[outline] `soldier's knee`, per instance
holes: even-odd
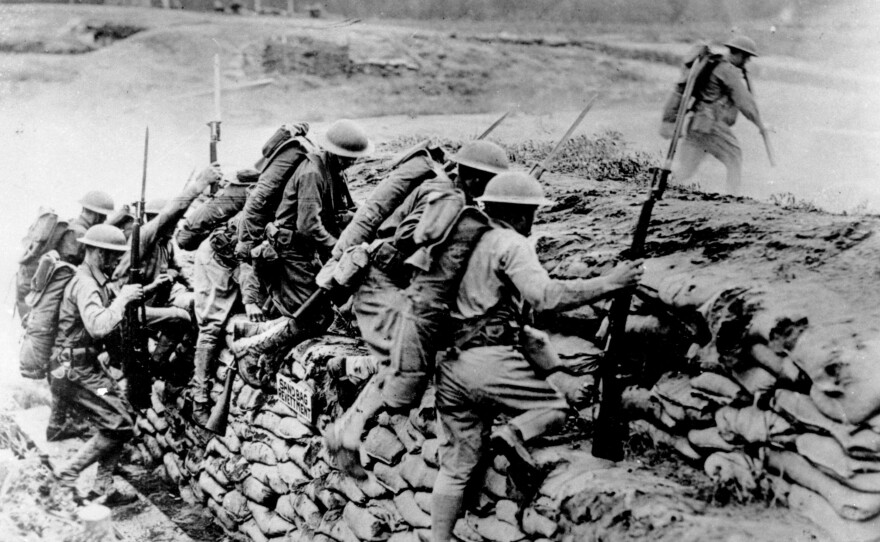
[[[404,372],[396,371],[392,374],[389,374],[385,380],[382,389],[382,393],[385,405],[389,408],[403,408],[408,407],[419,400],[426,388],[428,383],[428,376],[426,372],[422,371]]]

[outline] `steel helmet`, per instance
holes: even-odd
[[[85,194],[78,202],[82,207],[89,210],[102,215],[110,215],[114,210],[114,202],[111,196],[101,191],[90,191]]]
[[[373,143],[369,140],[364,129],[352,120],[342,119],[333,123],[324,134],[319,135],[317,139],[320,146],[331,153],[341,156],[354,158],[358,158],[372,153],[374,149]]]
[[[531,175],[524,172],[509,171],[498,174],[489,181],[482,196],[476,198],[477,201],[537,206],[551,205],[555,202],[545,197],[543,188],[537,179]]]
[[[450,157],[453,162],[482,171],[498,174],[508,170],[509,164],[507,154],[501,147],[494,143],[488,141],[476,140],[464,144],[457,153]]]
[[[149,200],[145,203],[144,212],[146,214],[154,215],[158,215],[167,204],[168,200],[165,198],[157,198]]]
[[[78,239],[78,242],[88,246],[117,251],[125,251],[129,250],[126,237],[123,231],[116,227],[105,224],[98,224],[89,228],[83,236]]]
[[[752,56],[756,57],[758,56],[756,43],[751,38],[741,35],[735,36],[723,44],[731,49],[735,49],[746,53]]]

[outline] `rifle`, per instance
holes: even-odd
[[[221,111],[220,100],[221,95],[220,74],[220,63],[219,54],[215,54],[214,59],[214,114],[215,120],[209,121],[207,124],[210,130],[209,159],[212,164],[218,161],[217,150],[217,144],[220,140]]]
[[[762,129],[761,134],[770,165],[774,168],[776,166],[774,153],[772,147],[767,131]],[[750,93],[754,96],[754,92],[747,71],[743,66],[742,71],[746,85]]]
[[[143,299],[137,303],[129,304],[126,310],[124,333],[124,345],[130,349],[130,354],[125,357],[124,368],[128,382],[127,393],[129,401],[136,409],[148,408],[150,402],[150,386],[144,384],[148,379],[148,363],[149,353],[145,330],[146,314]],[[144,220],[145,195],[147,175],[149,130],[147,126],[145,134],[143,172],[140,197],[137,207],[136,217],[131,234],[129,284],[142,284],[144,280],[144,271],[140,248],[140,230]]]
[[[234,379],[238,373],[236,362],[234,358],[227,367],[223,390],[216,402],[205,425],[205,429],[215,434],[221,435],[225,434],[228,423],[228,416],[234,383]],[[322,301],[326,290],[322,288],[318,288],[294,313],[291,318],[298,322],[304,315],[309,313],[314,305]]]
[[[594,94],[585,107],[566,132],[540,164],[535,164],[528,173],[538,179],[547,171],[552,161],[591,109],[599,97],[599,92]]]
[[[594,424],[592,454],[597,457],[617,461],[624,458],[623,444],[628,436],[628,421],[623,418],[621,401],[623,382],[620,374],[622,366],[623,346],[627,318],[634,291],[628,290],[615,295],[609,313],[609,322],[604,351],[604,359],[599,368],[599,376],[602,383],[602,393],[598,414]],[[644,257],[647,234],[654,205],[661,199],[666,189],[678,143],[688,114],[693,110],[696,100],[693,95],[696,79],[708,59],[694,62],[691,66],[677,114],[676,121],[663,166],[654,169],[650,190],[644,202],[634,230],[631,246],[624,254],[625,258],[634,260]]]

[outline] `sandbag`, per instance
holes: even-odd
[[[422,510],[416,502],[412,491],[406,490],[394,497],[393,501],[402,518],[406,523],[415,528],[429,528],[431,525],[431,519],[430,515]]]
[[[508,475],[499,472],[493,468],[487,468],[484,476],[483,489],[496,499],[511,499],[519,502],[522,498],[522,495],[518,488]]]
[[[366,476],[362,479],[357,481],[359,489],[370,499],[384,498],[389,495],[388,489],[379,482],[375,474],[371,471],[366,471]]]
[[[721,437],[725,440],[732,443],[742,442],[751,443],[762,443],[777,439],[786,433],[791,432],[792,428],[790,424],[774,412],[762,410],[755,406],[740,409],[729,407],[721,407],[715,414],[715,420]]]
[[[649,435],[655,445],[664,444],[674,449],[687,458],[694,460],[702,458],[693,448],[686,438],[668,433],[648,422],[643,420],[637,420],[632,424],[635,429],[640,431]]]
[[[307,446],[299,444],[293,444],[288,450],[287,458],[302,470],[302,471],[307,472],[311,466],[311,462],[307,462],[306,458],[307,452]]]
[[[695,394],[689,377],[685,375],[664,375],[651,390],[653,395],[660,401],[664,412],[674,421],[670,426],[674,427],[683,422],[701,422],[711,419],[711,406],[709,402]]]
[[[866,493],[857,491],[847,487],[810,464],[804,457],[792,452],[767,449],[767,463],[770,468],[796,483],[821,495],[835,510],[842,517],[846,519],[862,521],[870,519],[880,514],[880,493]]]
[[[379,514],[389,526],[390,530],[394,532],[410,529],[409,525],[405,522],[394,502],[389,499],[375,499],[370,502],[370,508],[374,514]]]
[[[519,512],[519,506],[514,501],[507,499],[503,499],[496,502],[494,508],[494,515],[501,521],[517,526],[520,524],[517,518]]]
[[[214,481],[227,490],[231,488],[231,482],[226,475],[225,468],[226,459],[218,457],[214,457],[207,459],[204,463],[204,473],[207,473]]]
[[[780,379],[790,383],[798,383],[805,377],[791,358],[787,356],[777,354],[771,348],[764,344],[759,343],[752,346],[750,353],[753,360],[758,364]]]
[[[206,454],[211,454],[226,458],[229,458],[232,454],[225,445],[218,437],[213,437],[208,443],[206,447]]]
[[[438,470],[427,465],[420,455],[412,454],[407,454],[398,467],[402,478],[414,489],[428,489],[432,488],[438,474]]]
[[[277,461],[276,456],[270,446],[265,443],[256,441],[251,441],[243,444],[241,450],[241,455],[249,461],[253,463],[260,463],[266,465],[276,465]]]
[[[321,523],[322,513],[316,504],[304,494],[288,494],[279,498],[275,508],[276,512],[286,519],[291,522],[296,522],[297,518],[301,519],[306,525],[313,529],[317,528]]]
[[[740,385],[726,377],[713,372],[705,372],[695,377],[690,379],[690,384],[695,395],[721,405],[728,405],[742,403],[748,403],[750,396]]]
[[[277,514],[275,511],[253,502],[249,502],[248,506],[251,511],[254,520],[262,533],[269,538],[278,536],[294,530],[295,526]]]
[[[390,430],[384,427],[376,426],[368,433],[363,445],[363,449],[366,454],[387,465],[392,465],[397,463],[400,458],[406,451],[404,446]]]
[[[833,438],[811,433],[807,433],[796,436],[795,443],[798,453],[805,457],[814,464],[828,469],[840,477],[847,478],[851,477],[857,472],[880,472],[880,461],[869,461],[861,460],[848,456],[842,446]]]
[[[155,429],[157,433],[164,433],[169,427],[167,422],[164,418],[160,416],[151,408],[146,410],[146,418]]]
[[[243,481],[241,487],[241,493],[251,501],[268,506],[274,503],[277,496],[269,487],[252,476],[250,476]]]
[[[157,432],[155,428],[149,421],[146,417],[140,416],[137,419],[137,420],[135,425],[144,433],[152,435]]]
[[[236,484],[241,482],[249,476],[251,463],[249,463],[246,458],[240,457],[230,457],[223,466],[223,471],[229,481]]]
[[[239,530],[249,538],[249,542],[269,542],[267,537],[262,532],[254,519],[250,519],[239,527]]]
[[[698,448],[719,450],[726,451],[732,451],[736,447],[721,437],[718,427],[713,427],[702,429],[693,429],[688,432],[687,438],[691,445]]]
[[[171,481],[176,485],[180,482],[183,477],[176,454],[168,452],[163,458],[163,461],[166,473]]]
[[[517,527],[504,522],[493,516],[482,518],[471,516],[471,523],[475,531],[486,540],[492,542],[517,542],[526,538],[526,534]]]
[[[222,501],[227,490],[219,484],[206,472],[202,472],[198,479],[198,484],[206,495],[219,502]]]
[[[412,424],[407,416],[397,415],[392,418],[392,427],[395,434],[406,449],[407,453],[416,454],[420,452],[422,444],[426,439]]]
[[[216,519],[227,531],[234,531],[238,526],[238,522],[224,509],[220,503],[212,499],[208,499],[207,506]]]
[[[242,443],[238,436],[231,427],[227,426],[226,431],[222,439],[223,442],[227,449],[234,454],[240,453],[241,449]]]
[[[363,504],[367,502],[367,497],[360,489],[354,480],[340,471],[334,470],[325,476],[325,486],[345,496],[348,500],[358,504]]]
[[[880,530],[880,516],[864,521],[853,521],[842,518],[823,497],[812,491],[797,485],[792,485],[787,499],[789,507],[804,517],[810,518],[814,525],[820,525],[829,534],[821,539],[831,540],[835,538],[849,542],[877,542],[877,534]]]
[[[330,489],[322,488],[315,494],[315,501],[321,505],[326,511],[341,510],[347,502],[342,495],[331,490]]]
[[[429,491],[414,491],[413,496],[414,500],[421,510],[428,514],[432,513],[431,512],[432,502],[432,493]]]
[[[379,483],[388,489],[391,493],[395,495],[408,488],[408,484],[401,476],[398,469],[387,465],[383,463],[378,463],[373,467],[373,471]]]
[[[752,458],[740,452],[715,452],[708,457],[704,464],[704,470],[711,479],[717,483],[724,483],[733,482],[743,491],[750,492],[758,488],[756,479],[761,469],[761,465],[756,464]]]
[[[250,517],[251,513],[248,507],[248,500],[237,490],[232,490],[225,494],[222,501],[222,505],[226,512],[239,523],[243,522]]]
[[[731,375],[747,392],[754,396],[760,396],[772,392],[777,387],[778,379],[774,374],[760,366],[753,366],[743,368],[739,370],[732,370]]]
[[[165,453],[155,437],[148,435],[142,439],[153,462],[161,461]]]
[[[289,488],[294,489],[308,482],[310,478],[294,463],[289,461],[279,462],[277,466],[281,479],[286,483]]]
[[[250,474],[261,483],[267,486],[273,491],[278,494],[282,494],[287,493],[290,489],[281,477],[277,465],[266,465],[258,463],[254,463],[250,465]]]
[[[558,529],[558,523],[542,515],[532,507],[524,509],[522,520],[522,530],[527,534],[533,537],[539,537],[552,538]]]
[[[385,540],[390,536],[390,527],[387,522],[382,519],[383,514],[379,513],[380,509],[366,508],[358,506],[350,502],[344,508],[342,517],[345,522],[358,539],[373,542]]]

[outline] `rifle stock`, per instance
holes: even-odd
[[[628,436],[628,421],[624,417],[621,403],[623,388],[623,381],[620,373],[623,366],[624,344],[627,318],[633,295],[632,289],[618,293],[613,299],[608,316],[609,323],[604,350],[606,356],[598,369],[602,387],[599,409],[593,428],[592,455],[614,461],[620,461],[624,456],[624,443]],[[643,258],[645,254],[645,246],[652,213],[655,203],[662,198],[668,183],[679,139],[682,134],[686,118],[694,106],[693,92],[696,79],[705,64],[706,58],[691,66],[677,115],[675,125],[663,166],[654,169],[650,191],[642,206],[633,234],[632,244],[623,257],[633,260]]]

